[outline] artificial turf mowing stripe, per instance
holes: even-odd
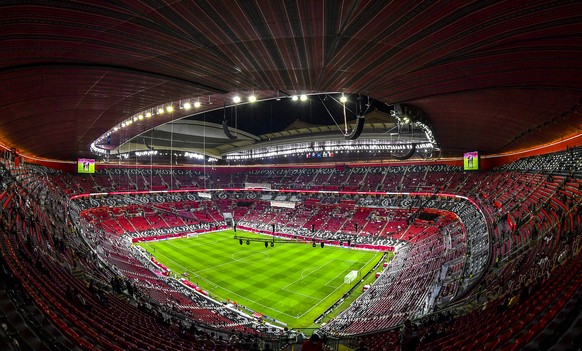
[[[294,328],[303,328],[313,325],[313,320],[336,301],[356,283],[344,284],[344,277],[352,270],[360,270],[362,275],[369,271],[381,257],[383,253],[327,246],[314,248],[311,244],[276,243],[274,247],[266,247],[260,242],[240,245],[238,240],[233,240],[234,232],[228,230],[222,232],[201,235],[193,238],[169,240],[139,244],[151,253],[162,263],[179,276],[186,272],[192,282],[209,291],[211,296],[220,301],[232,300],[257,312],[284,322]],[[253,236],[264,237],[257,234],[242,232],[245,237]]]

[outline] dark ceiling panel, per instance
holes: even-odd
[[[579,132],[579,114],[562,115],[579,103],[582,91],[582,3],[578,1],[282,1],[257,1],[208,0],[164,2],[140,1],[109,2],[23,1],[0,5],[0,142],[34,156],[71,160],[88,153],[90,142],[136,113],[181,99],[203,99],[203,109],[218,109],[237,93],[261,92],[272,97],[279,90],[290,94],[335,91],[365,94],[385,103],[407,103],[420,106],[431,120],[440,145],[451,155],[470,148],[492,153],[536,145]],[[115,138],[129,138],[155,125],[180,116],[179,112],[137,122]],[[262,120],[254,114],[248,125],[270,123],[271,115]]]
[[[557,132],[563,135],[571,134],[582,128],[581,119],[571,114],[566,118],[562,118],[563,113],[570,111],[572,107],[579,103],[579,95],[573,91],[568,94],[561,91],[530,89],[491,89],[484,91],[475,91],[444,95],[413,101],[414,105],[421,107],[431,118],[439,121],[434,127],[435,136],[445,150],[458,153],[464,151],[477,150],[486,153],[496,153],[522,147],[536,145],[532,141],[533,131],[555,136]],[[558,110],[555,106],[566,106],[562,110]],[[548,142],[537,138],[538,142]]]

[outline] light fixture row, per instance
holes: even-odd
[[[290,98],[294,101],[300,101],[304,102],[308,100],[308,96],[306,94],[302,94],[300,95],[292,95]],[[242,102],[242,98],[238,95],[237,95],[232,98],[233,104],[237,104]],[[253,94],[247,97],[249,103],[253,103],[257,101],[257,97]],[[348,99],[342,96],[342,98],[345,98],[345,101],[341,101],[345,103]],[[278,101],[282,100],[279,98],[277,98],[277,102]]]
[[[299,95],[300,96],[295,95],[291,96],[291,99],[294,101],[299,101],[297,100],[303,101],[307,101],[307,95],[303,94]]]
[[[162,115],[166,113],[173,113],[175,110],[174,104],[170,103],[170,104],[160,106],[140,113],[128,118],[115,126],[92,143],[93,144],[97,145],[107,138],[109,144],[110,136],[114,133],[122,129],[128,127],[134,123],[146,119],[148,119],[156,115]],[[197,100],[193,102],[189,100],[183,103],[180,101],[179,108],[187,111],[193,108],[200,108],[202,105],[198,98]],[[308,100],[308,96],[304,93],[299,95],[294,95],[290,96],[291,100],[304,102]],[[258,101],[257,96],[253,93],[247,97],[248,103],[254,103]],[[233,104],[238,104],[242,102],[242,98],[238,95],[236,95],[232,98]],[[345,104],[347,102],[347,98],[342,94],[340,101]],[[276,97],[277,101],[281,100],[281,97]]]
[[[162,106],[158,107],[157,109],[146,112],[141,113],[130,118],[124,121],[120,124],[112,129],[109,133],[117,131],[145,118],[149,118],[155,115],[161,115],[165,113],[171,113],[175,110],[173,105],[171,104],[164,107]],[[181,103],[180,109],[190,110],[192,107],[197,108],[201,108],[201,104],[198,100],[193,103],[189,102]],[[291,98],[294,101],[306,101],[309,99],[305,93],[300,95],[292,95]],[[248,97],[248,102],[253,103],[257,101],[257,96],[253,94]],[[233,103],[237,104],[241,102],[242,100],[240,96],[237,95],[233,97]],[[348,100],[343,94],[340,100],[343,104]]]
[[[171,113],[175,111],[174,104],[170,104],[165,107],[161,106],[155,109],[135,115],[129,118],[113,128],[112,131],[115,132],[132,124],[135,122],[143,120],[145,118],[150,118],[155,115],[162,115],[166,113]],[[193,102],[195,103],[187,102],[181,104],[180,109],[189,110],[193,108],[200,108],[202,104],[198,101]],[[109,134],[112,132],[110,130]]]

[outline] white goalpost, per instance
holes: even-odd
[[[359,271],[357,270],[352,270],[351,272],[347,274],[344,278],[344,284],[350,284],[358,277],[359,273]]]

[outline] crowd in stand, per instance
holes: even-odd
[[[552,296],[539,287],[547,285],[566,287],[560,297],[571,297],[576,290],[555,277],[574,277],[575,288],[580,284],[578,273],[582,203],[580,164],[582,150],[574,150],[519,160],[493,171],[462,176],[458,168],[447,166],[423,166],[272,169],[206,176],[203,183],[213,186],[239,186],[243,183],[272,181],[273,187],[324,190],[316,194],[298,193],[258,198],[255,193],[250,199],[245,192],[225,192],[213,194],[218,198],[209,201],[192,194],[117,196],[69,201],[63,194],[83,193],[112,184],[126,184],[128,189],[142,189],[153,184],[157,186],[180,185],[195,188],[200,185],[200,171],[182,171],[172,174],[150,171],[148,183],[146,173],[121,169],[92,177],[92,181],[35,165],[21,164],[17,166],[7,157],[0,169],[0,181],[3,234],[2,242],[3,266],[20,273],[16,279],[24,280],[23,289],[38,303],[48,299],[48,308],[58,311],[50,320],[57,325],[72,318],[65,313],[69,305],[83,316],[75,330],[63,328],[66,334],[83,346],[83,340],[125,348],[121,340],[107,342],[90,327],[93,313],[117,307],[132,309],[116,295],[127,295],[144,314],[138,318],[153,318],[167,336],[177,331],[186,341],[219,349],[253,349],[254,336],[274,332],[231,310],[218,306],[171,280],[158,278],[127,247],[127,241],[118,234],[138,236],[142,233],[133,222],[116,235],[105,226],[94,232],[80,231],[79,222],[96,224],[105,214],[110,218],[126,218],[128,214],[153,214],[169,228],[176,217],[207,230],[223,224],[223,210],[236,211],[242,199],[247,204],[238,209],[239,224],[268,232],[277,231],[325,240],[353,240],[354,244],[364,243],[400,245],[395,259],[373,286],[348,309],[325,326],[325,331],[333,335],[347,335],[388,328],[413,319],[408,328],[418,335],[421,347],[442,347],[443,338],[452,345],[467,337],[463,321],[476,326],[484,320],[474,312],[446,307],[446,303],[468,294],[472,297],[463,306],[479,305],[478,309],[490,315],[505,315],[517,306],[528,308]],[[443,197],[410,198],[406,204],[400,195],[346,195],[324,192],[325,190],[445,191],[467,196],[473,201]],[[497,328],[487,326],[487,340],[471,339],[474,344],[486,342],[491,348],[510,343],[522,346],[536,336],[521,330],[528,324],[521,324],[521,329],[513,329],[494,341]],[[428,225],[412,215],[421,207],[442,211],[434,225]],[[365,339],[371,344],[400,342],[394,331]],[[294,202],[299,205],[292,211],[267,206],[269,200]],[[176,212],[159,204],[187,202],[206,203],[202,206],[175,206],[183,209]],[[388,223],[397,223],[400,217],[409,219],[393,232],[386,230]],[[47,298],[55,293],[67,296],[66,303]],[[381,222],[381,231],[366,232],[366,227]],[[63,280],[55,286],[42,276],[55,276]],[[558,310],[548,308],[534,312],[545,316]],[[377,209],[358,215],[357,207]],[[412,227],[417,235],[405,238],[404,233]],[[119,209],[96,213],[99,206]],[[350,228],[346,223],[352,219],[361,226]],[[209,326],[226,332],[211,335]],[[139,340],[133,338],[128,347],[139,346]],[[175,349],[185,348],[188,342],[179,342]],[[446,212],[454,213],[456,220],[446,216]],[[30,270],[35,273],[30,278],[24,273]],[[83,280],[78,280],[73,273],[80,273]],[[483,275],[490,263],[493,268]],[[61,211],[66,203],[69,212]],[[237,338],[236,346],[228,344]]]

